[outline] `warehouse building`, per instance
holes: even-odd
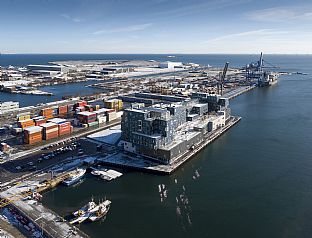
[[[34,75],[56,75],[62,73],[67,73],[72,70],[71,68],[63,65],[29,65],[27,66],[28,72],[29,74]]]
[[[159,68],[166,68],[171,69],[178,68],[182,68],[183,66],[182,62],[177,62],[165,61],[167,62],[163,62],[159,63]]]
[[[111,74],[124,73],[133,72],[135,71],[134,68],[130,67],[120,67],[110,68],[106,67],[108,68],[104,68],[101,70],[101,74],[107,75]]]

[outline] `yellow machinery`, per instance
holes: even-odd
[[[12,195],[9,197],[0,199],[0,209],[5,207],[10,204],[14,202],[25,198],[32,195],[34,193],[39,193],[54,187],[64,180],[70,176],[68,175],[70,174],[66,173],[52,179],[44,183],[40,186],[38,186],[34,189],[30,189],[26,191]],[[20,182],[15,185],[17,185],[21,184]]]

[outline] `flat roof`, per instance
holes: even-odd
[[[42,67],[55,68],[59,68],[64,67],[66,66],[58,65],[43,65],[29,64],[31,65],[27,65],[27,67]]]

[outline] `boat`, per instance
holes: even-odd
[[[264,87],[271,86],[277,83],[278,77],[279,77],[279,73],[272,71],[270,71],[266,68],[278,68],[270,64],[270,67],[266,66],[264,66],[263,53],[261,52],[259,61],[250,63],[251,64],[246,65],[246,79],[249,80],[254,81],[252,80],[257,80],[257,85],[260,87]]]
[[[110,181],[119,177],[123,175],[123,174],[117,171],[109,169],[110,170],[104,171],[103,170],[100,176],[103,180]]]
[[[105,172],[108,170],[106,168],[93,168],[93,170],[91,172],[92,175],[96,176],[100,176],[104,173],[102,172]]]
[[[92,209],[96,208],[97,205],[96,204],[93,200],[89,202],[88,203],[78,210],[74,212],[73,213],[74,216],[76,217],[86,213],[92,211]]]
[[[70,173],[69,177],[62,182],[67,186],[70,186],[76,183],[82,179],[86,172],[86,169],[81,169],[79,168],[74,171]]]
[[[79,223],[77,224],[79,224],[87,220],[91,214],[90,212],[87,212],[82,215],[75,218],[68,223],[73,224]]]
[[[108,212],[110,208],[111,202],[110,200],[105,200],[103,203],[99,204],[99,209],[95,212],[90,215],[88,219],[92,222],[96,221],[104,217]]]
[[[271,72],[264,72],[262,76],[261,76],[259,80],[258,85],[261,87],[271,86],[277,83],[278,75],[277,73]]]

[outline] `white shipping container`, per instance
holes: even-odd
[[[104,123],[107,121],[107,117],[105,116],[99,116],[98,119],[99,124]]]
[[[117,115],[115,110],[114,112],[107,113],[107,121],[111,121],[117,119]]]
[[[123,116],[123,111],[118,111],[120,112],[116,112],[116,116],[117,118],[121,118],[122,114]]]

